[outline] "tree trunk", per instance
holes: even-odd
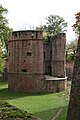
[[[80,120],[80,35],[79,33],[79,38],[77,48],[75,59],[74,65],[73,76],[72,80],[71,91],[69,105],[68,109],[67,118],[66,120]]]

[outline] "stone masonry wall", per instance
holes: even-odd
[[[71,80],[73,75],[74,62],[75,61],[69,61],[71,62],[66,62],[66,74],[68,78],[68,80]]]
[[[9,41],[9,46],[8,51],[9,49],[8,58],[8,64],[9,62],[8,68],[8,72],[9,88],[10,90],[21,91],[38,92],[42,91],[44,78],[43,73],[43,49],[42,36],[42,32],[40,31],[16,31],[18,32],[13,32],[13,34]],[[30,91],[29,89],[30,87]]]
[[[65,33],[61,33],[57,35],[56,35],[53,41],[52,46],[52,76],[63,77],[65,77],[65,46],[66,40]]]
[[[51,37],[51,41],[47,43],[43,43],[43,36],[41,31],[29,30],[25,31],[16,31],[12,33],[12,35],[9,40],[8,45],[8,59],[7,63],[8,77],[8,86],[9,90],[13,91],[17,91],[29,93],[38,92],[57,92],[65,90],[66,87],[65,86],[66,81],[65,78],[56,80],[46,80],[44,75],[47,73],[50,75],[58,77],[65,77],[65,38],[65,34],[59,34],[52,39]]]

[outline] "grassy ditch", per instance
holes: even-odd
[[[69,98],[69,89],[65,90],[67,91],[56,93],[45,93],[47,94],[42,93],[34,94],[28,94],[16,92],[12,92],[8,91],[7,84],[7,82],[1,82],[0,85],[0,99],[3,100],[7,101],[7,102],[13,106],[15,106],[20,109],[24,111],[28,111],[29,113],[33,114],[39,118],[41,118],[43,120],[50,120],[55,117],[59,110],[61,109],[61,112],[56,119],[57,120],[66,120],[67,109]]]

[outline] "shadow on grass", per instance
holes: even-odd
[[[9,91],[8,88],[3,88],[1,89],[0,90],[0,99],[7,100],[15,99],[29,96],[41,96],[51,94],[51,93],[25,93],[19,92]],[[53,94],[54,93],[52,93],[52,94]]]
[[[13,92],[15,91],[11,91],[8,89],[8,85],[7,81],[3,81],[5,82],[0,82],[0,99],[7,100],[15,99],[29,96],[43,96],[51,94],[54,94],[52,93],[45,93],[47,92],[43,93],[39,93],[41,92],[37,93],[29,93],[15,92],[17,91]],[[69,90],[65,90],[67,91],[61,92],[56,93],[58,92],[54,93],[57,94],[58,97],[61,98],[63,97],[63,93],[64,93],[64,97],[68,96],[69,96]],[[64,99],[66,98],[62,98]]]
[[[58,120],[66,120],[67,112],[67,108],[69,107],[65,106],[63,107],[57,107],[59,108],[50,109],[43,111],[34,113],[34,115],[42,119],[43,120],[50,120],[56,115],[58,111],[62,108],[62,110],[59,116],[57,116],[59,117],[55,119]]]

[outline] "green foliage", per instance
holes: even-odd
[[[46,25],[41,26],[43,25],[39,26],[41,27],[36,27],[36,30],[40,30],[43,31],[43,39],[44,41],[48,41],[48,37],[54,36],[55,35],[59,33],[63,33],[63,32],[67,31],[67,27],[68,25],[66,21],[65,23],[65,20],[61,17],[57,15],[50,15],[45,19],[47,20]]]
[[[5,64],[5,60],[7,55],[8,49],[8,44],[7,46],[8,40],[8,38],[12,30],[13,29],[11,29],[7,26],[8,22],[5,16],[3,15],[7,14],[8,10],[2,7],[1,3],[0,5],[0,75],[4,70]]]
[[[8,10],[2,7],[2,5],[0,5],[0,38],[3,48],[6,49],[7,52],[7,45],[9,34],[11,33],[12,29],[11,29],[7,26],[8,22],[5,16],[3,15],[6,14],[7,14]]]
[[[43,30],[48,33],[46,34],[49,36],[53,36],[59,33],[62,33],[68,30],[65,28],[67,28],[67,24],[63,18],[57,15],[51,15],[47,17],[46,20],[47,20],[46,25],[43,26]]]
[[[70,54],[68,54],[66,58],[66,61],[73,61],[75,57],[76,56],[72,53]]]
[[[77,12],[75,15],[75,20],[76,20],[74,25],[73,23],[73,27],[72,25],[73,28],[73,31],[75,31],[75,33],[79,34],[80,32],[80,12]]]
[[[3,72],[5,67],[5,61],[6,61],[4,52],[2,48],[2,45],[0,43],[0,76]]]
[[[71,61],[74,60],[77,47],[77,44],[78,40],[76,39],[73,41],[72,41],[66,45],[66,59],[67,61]]]

